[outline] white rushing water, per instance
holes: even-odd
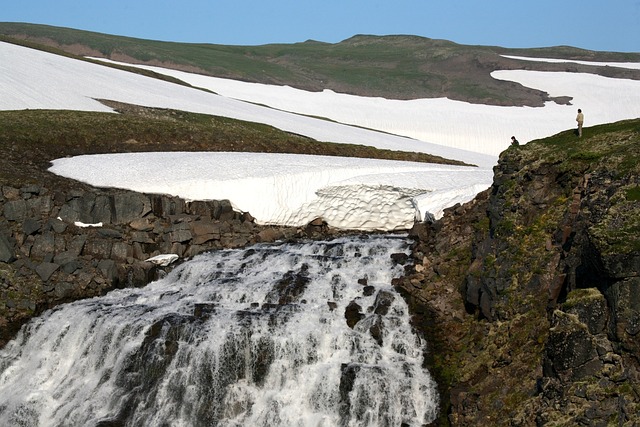
[[[394,263],[390,254],[409,252],[406,235],[347,237],[331,241],[275,245],[259,245],[243,250],[228,250],[203,254],[177,267],[168,276],[143,288],[116,290],[105,296],[62,305],[33,320],[0,353],[0,426],[317,426],[420,426],[436,418],[437,400],[436,386],[423,366],[425,342],[412,331],[407,305],[391,285],[392,278],[402,275],[402,266]],[[349,326],[345,312],[355,312],[356,318]]]

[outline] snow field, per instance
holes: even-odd
[[[572,96],[572,106],[549,103],[539,108],[476,105],[442,98],[405,101],[353,96],[327,91],[315,93],[284,87],[245,83],[152,67],[146,67],[216,93],[178,85],[91,63],[76,60],[0,42],[0,110],[57,109],[112,112],[96,99],[107,99],[144,106],[177,109],[263,123],[323,141],[359,144],[394,150],[425,152],[478,165],[474,168],[362,159],[254,153],[145,153],[85,156],[53,160],[52,172],[100,187],[115,187],[150,193],[166,193],[190,200],[228,199],[237,210],[250,212],[259,223],[300,226],[320,216],[332,227],[371,230],[391,230],[408,228],[417,219],[439,218],[446,207],[467,201],[491,184],[493,167],[500,152],[508,147],[510,135],[515,135],[522,143],[574,127],[577,107],[584,110],[587,126],[640,116],[640,82],[585,74],[538,72],[519,70],[493,72],[493,78],[512,81],[547,92],[552,96]],[[334,122],[305,116],[328,117]]]

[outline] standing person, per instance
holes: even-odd
[[[582,135],[582,129],[584,120],[584,116],[581,109],[578,109],[578,113],[576,119],[578,126],[578,136],[581,137]]]

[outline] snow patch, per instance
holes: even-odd
[[[81,181],[97,187],[118,187],[146,193],[162,193],[181,197],[187,200],[215,200],[228,199],[236,210],[251,213],[259,224],[303,226],[319,216],[334,228],[372,230],[409,229],[415,220],[441,216],[446,204],[464,202],[472,198],[474,190],[487,188],[491,184],[492,174],[490,169],[383,160],[285,154],[186,152],[167,153],[144,153],[106,154],[55,159],[50,171],[56,174]]]
[[[179,257],[178,255],[174,254],[160,254],[153,257],[147,259],[146,261],[151,262],[160,266],[167,266],[176,261]]]

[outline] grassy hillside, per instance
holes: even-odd
[[[228,151],[292,153],[375,158],[437,163],[463,164],[457,161],[421,153],[391,151],[358,145],[319,142],[309,138],[285,132],[267,125],[214,116],[170,110],[140,107],[114,102],[102,101],[122,114],[68,111],[30,110],[0,112],[0,150],[3,154],[0,158],[0,185],[10,184],[14,186],[26,185],[41,179],[53,179],[46,171],[50,160],[66,156],[100,153],[150,151]]]
[[[137,63],[153,64],[215,76],[247,81],[290,86],[313,91],[326,89],[365,96],[378,96],[396,99],[408,99],[443,96],[464,101],[501,105],[524,105],[539,106],[550,97],[546,93],[530,89],[514,83],[494,80],[489,74],[496,69],[527,69],[600,73],[608,75],[640,79],[640,71],[578,65],[556,64],[515,61],[500,56],[504,54],[606,61],[640,61],[640,54],[596,52],[567,47],[532,49],[508,49],[497,47],[460,45],[452,42],[413,36],[356,36],[335,44],[313,41],[291,44],[273,44],[257,46],[233,46],[152,41],[42,25],[10,23],[0,23],[0,35],[4,35],[4,40],[23,40],[54,47],[76,55],[97,56]],[[567,102],[563,97],[557,102]]]

